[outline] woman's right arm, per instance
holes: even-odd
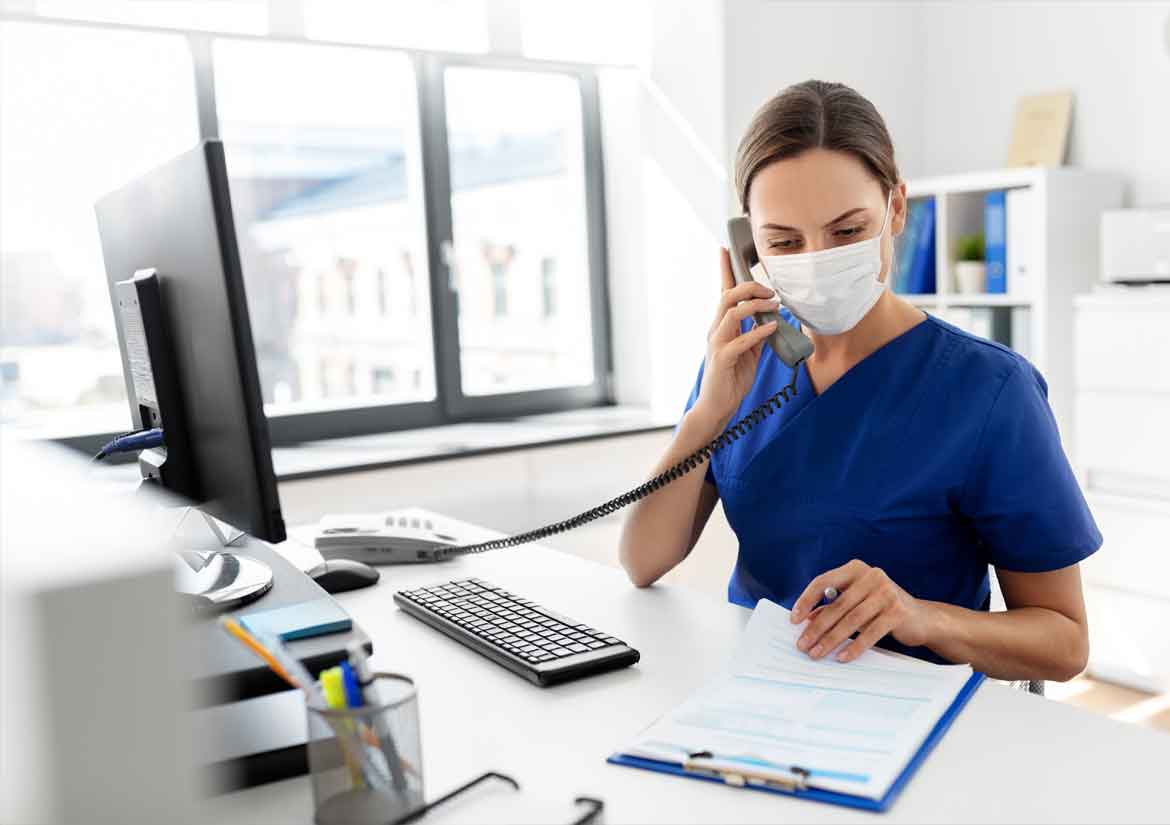
[[[717,437],[724,430],[753,383],[760,353],[767,337],[775,330],[775,321],[740,334],[741,320],[755,313],[776,310],[779,305],[772,290],[756,281],[735,285],[726,249],[722,251],[722,290],[718,309],[708,335],[708,344],[699,396],[685,415],[670,446],[654,468],[650,477],[659,475]],[[704,466],[700,466],[634,505],[624,525],[620,542],[620,561],[633,583],[640,587],[651,585],[686,557],[701,533],[718,498],[714,487],[704,481]]]

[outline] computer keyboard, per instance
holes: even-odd
[[[393,599],[403,610],[508,669],[542,687],[632,665],[639,660],[640,654],[621,640],[555,613],[539,605],[477,578],[467,578],[421,589],[397,591]]]

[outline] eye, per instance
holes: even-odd
[[[793,238],[787,238],[785,239],[773,239],[768,242],[768,249],[789,251],[798,248],[800,244],[800,240]]]
[[[835,237],[849,239],[861,235],[865,228],[865,224],[852,225],[854,226],[843,227],[834,231],[833,233]]]

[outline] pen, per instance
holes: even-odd
[[[304,666],[289,652],[280,639],[264,636],[259,638],[242,627],[234,618],[226,616],[220,619],[221,626],[262,660],[279,676],[293,687],[302,690],[308,699],[322,699],[320,688]],[[341,743],[348,762],[352,758],[356,752],[359,763],[370,764],[360,744],[353,735],[330,722]]]
[[[301,686],[294,678],[267,648],[262,645],[254,636],[247,631],[234,619],[230,617],[222,617],[220,621],[222,627],[264,661],[279,676],[293,687],[307,690],[309,686]]]
[[[346,664],[351,668],[357,683],[362,689],[362,700],[367,704],[376,705],[378,701],[374,684],[374,679],[365,650],[360,642],[354,641],[347,646],[348,660]],[[378,738],[389,751],[387,760],[391,771],[394,787],[401,793],[405,792],[407,783],[403,768],[404,761],[400,757],[392,732],[380,715],[375,717],[373,728]]]

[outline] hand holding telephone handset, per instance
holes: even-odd
[[[762,309],[759,300],[749,303],[753,293],[739,288],[754,282],[749,269],[758,260],[749,221],[746,217],[735,217],[728,221],[729,253],[735,288],[724,291],[724,302],[733,301],[730,306],[723,305],[711,331],[712,339],[717,335],[721,324],[735,324],[735,331],[724,335],[731,344],[735,338],[747,338],[752,332],[738,334],[739,322],[748,314],[753,314],[757,328],[775,320],[775,330],[765,339],[778,358],[794,370],[791,382],[729,427],[713,440],[667,470],[636,488],[601,505],[571,518],[524,533],[476,544],[447,547],[435,555],[442,559],[506,548],[540,540],[578,527],[637,502],[702,465],[712,454],[746,434],[754,426],[796,395],[796,381],[799,364],[813,353],[813,344],[809,339],[782,319],[774,310]],[[753,358],[751,373],[744,386],[737,386],[733,392],[737,397],[731,407],[732,415],[751,385],[756,362]],[[743,352],[759,342],[743,342],[732,351],[736,362],[730,368],[739,366]]]

